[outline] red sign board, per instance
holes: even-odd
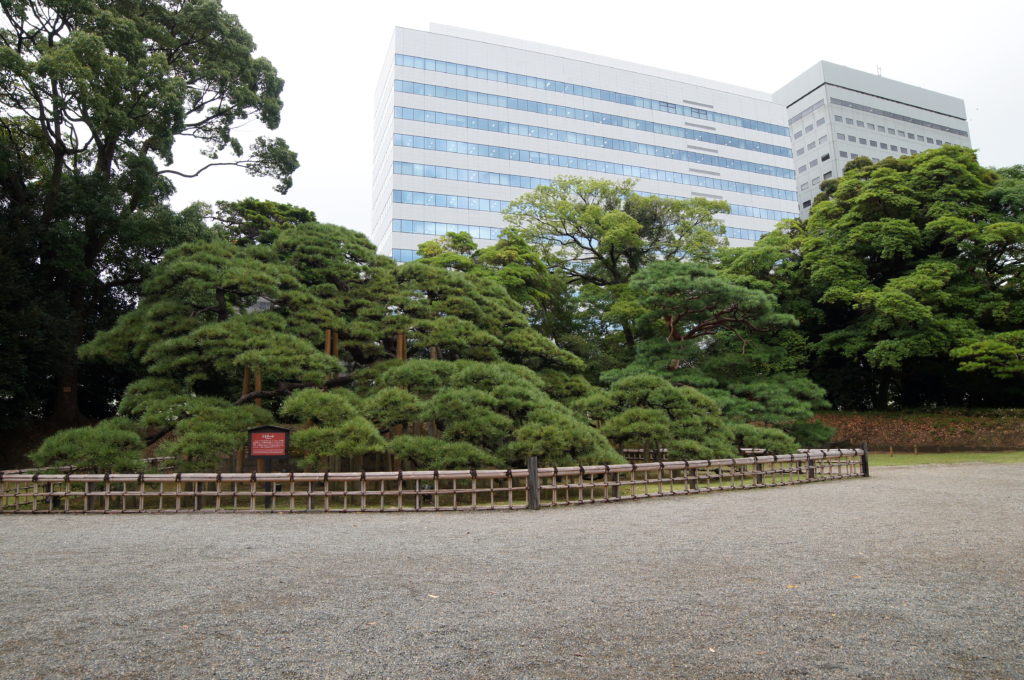
[[[250,454],[253,456],[287,456],[288,431],[253,431],[249,433],[250,437]]]

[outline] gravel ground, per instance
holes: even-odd
[[[0,516],[0,678],[852,678],[1024,678],[1024,464],[876,468],[871,478],[790,487],[529,512],[400,515]]]

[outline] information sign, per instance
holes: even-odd
[[[283,457],[288,455],[288,437],[290,433],[287,429],[268,426],[267,427],[257,428],[249,431],[249,445],[250,455],[254,457]]]

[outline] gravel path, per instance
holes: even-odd
[[[871,478],[780,488],[530,512],[402,515],[0,516],[0,678],[928,678],[1024,678],[1024,464],[876,468]]]

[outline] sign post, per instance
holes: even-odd
[[[274,426],[263,426],[248,430],[248,448],[250,455],[257,460],[257,472],[272,472],[274,458],[285,459],[289,456],[290,429]],[[267,495],[264,500],[264,508],[272,508],[272,496]],[[271,482],[264,482],[264,491],[271,491]]]

